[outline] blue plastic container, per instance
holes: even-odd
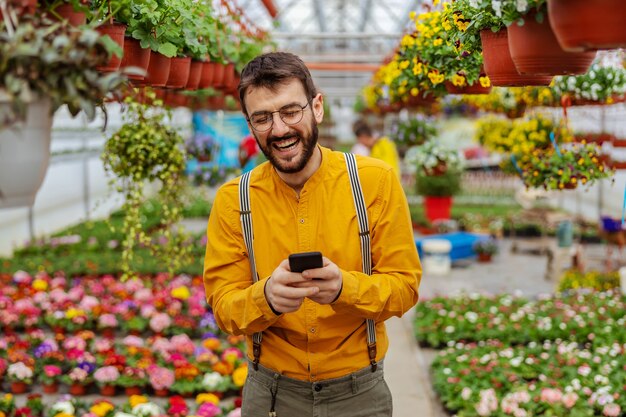
[[[450,241],[452,248],[450,254],[451,261],[453,261],[475,257],[476,254],[473,248],[474,243],[480,240],[488,240],[490,237],[484,234],[476,234],[464,232],[456,232],[454,233],[431,235],[421,238],[415,240],[419,255],[423,257],[422,244],[423,240],[436,239],[444,239]]]

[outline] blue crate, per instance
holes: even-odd
[[[489,236],[485,234],[476,234],[464,232],[456,232],[452,233],[429,235],[425,237],[415,239],[415,241],[420,257],[423,257],[422,244],[423,241],[433,239],[444,239],[450,241],[452,248],[450,254],[451,261],[453,261],[475,257],[476,254],[473,248],[474,243],[480,240],[485,240],[489,239]]]

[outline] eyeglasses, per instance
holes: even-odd
[[[278,113],[281,120],[287,125],[293,125],[299,123],[303,117],[304,109],[312,102],[309,99],[304,106],[297,104],[290,104],[276,111],[270,112],[268,111],[255,113],[247,119],[247,120],[255,131],[260,132],[267,132],[273,127],[274,121],[273,113]]]

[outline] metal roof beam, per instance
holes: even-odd
[[[324,8],[322,4],[321,0],[312,0],[315,12],[319,27],[321,32],[327,32],[326,19],[324,15]]]
[[[361,10],[361,18],[358,29],[360,32],[364,32],[367,25],[371,17],[372,5],[372,0],[364,0],[364,3]]]

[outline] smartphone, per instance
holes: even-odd
[[[289,262],[290,268],[292,272],[301,272],[305,270],[319,268],[323,267],[323,263],[322,256],[321,252],[304,252],[302,253],[297,253],[289,255]]]

